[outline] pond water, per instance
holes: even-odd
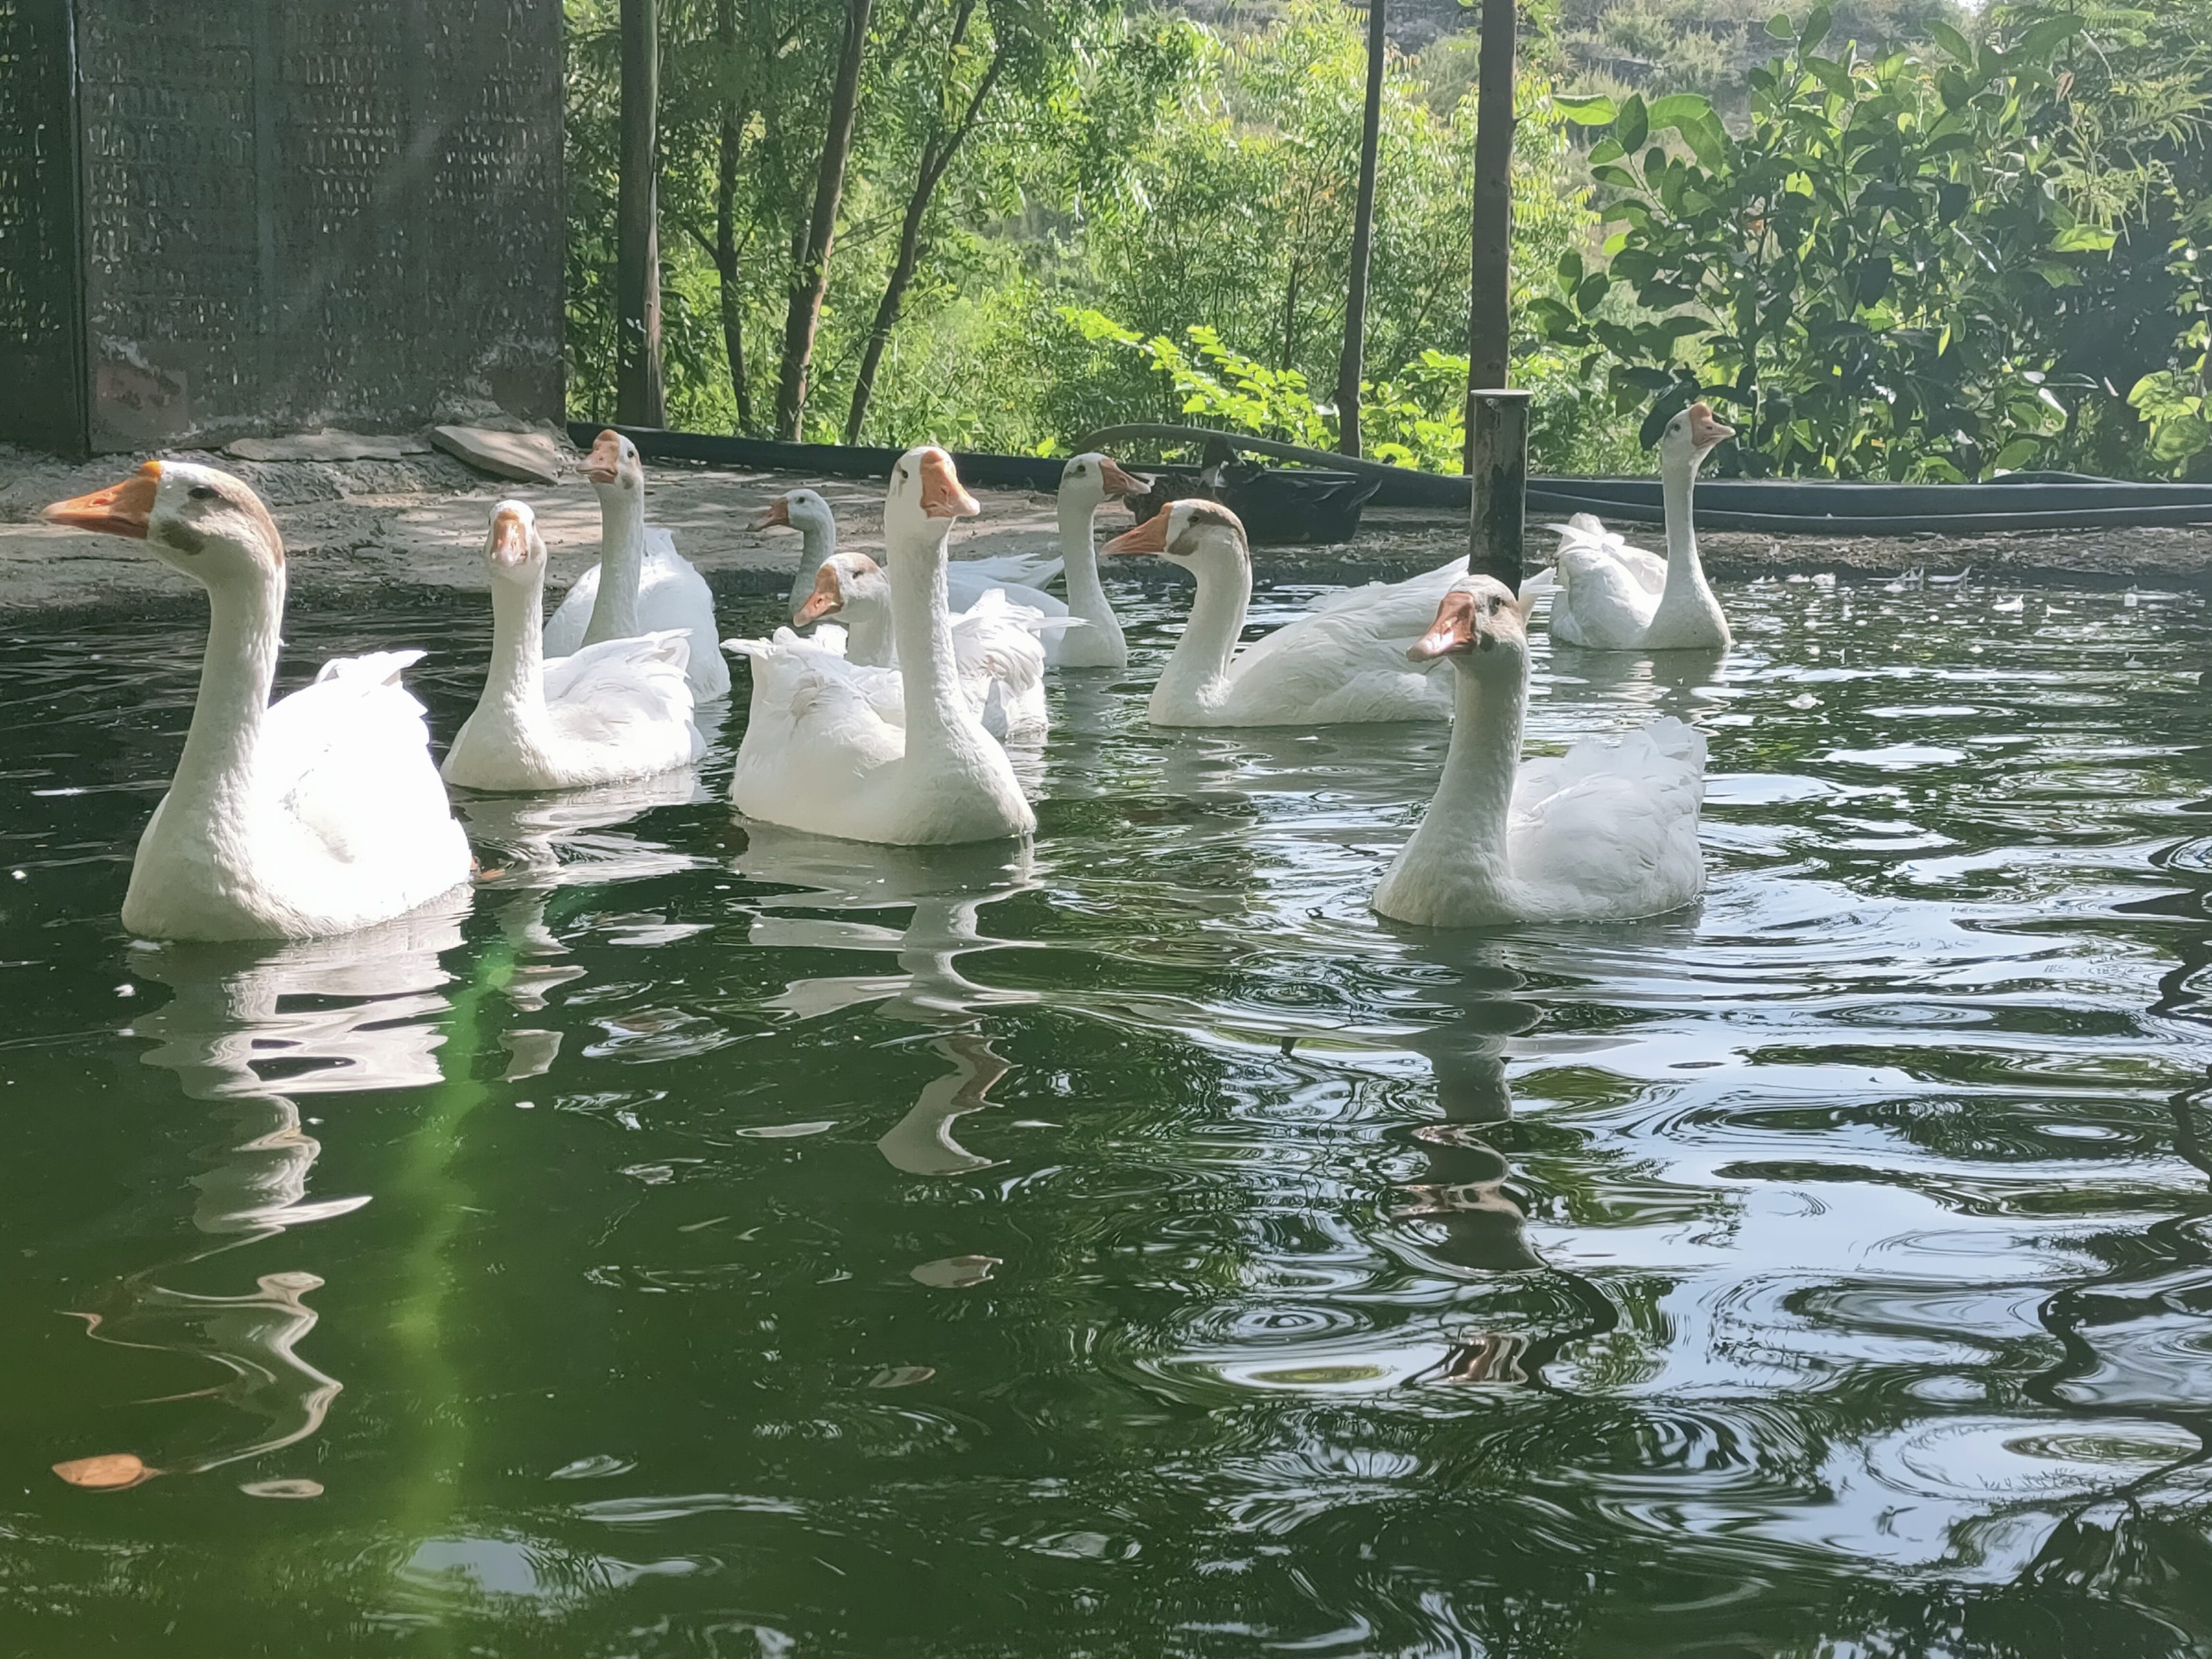
[[[1680,713],[1712,738],[1703,909],[1639,926],[1441,935],[1381,924],[1364,901],[1433,785],[1443,729],[1169,734],[1144,725],[1142,696],[1178,621],[1178,596],[1125,590],[1139,663],[1059,685],[1035,845],[915,853],[746,831],[724,803],[741,705],[698,777],[629,794],[468,805],[486,881],[468,912],[274,952],[134,945],[116,923],[132,844],[173,763],[196,683],[200,611],[0,640],[8,752],[0,862],[0,1652],[179,1654],[2170,1654],[2212,1643],[2211,782],[2203,596],[1785,583],[1727,588],[1741,642],[1726,660],[1544,656],[1530,731],[1542,744]],[[409,641],[434,652],[416,678],[446,734],[473,700],[485,622],[468,606],[293,618],[288,684],[331,653]],[[127,1452],[164,1473],[125,1492],[74,1490],[50,1464]]]

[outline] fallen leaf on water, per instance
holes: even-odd
[[[281,1499],[305,1499],[322,1496],[325,1489],[319,1481],[303,1479],[276,1479],[241,1484],[240,1489],[245,1494],[258,1498]]]
[[[161,1473],[133,1454],[123,1453],[100,1455],[61,1462],[52,1466],[54,1473],[66,1482],[82,1489],[106,1491],[123,1490],[138,1485]]]

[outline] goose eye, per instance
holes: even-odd
[[[213,487],[204,485],[192,486],[188,492],[189,498],[197,501],[213,500],[219,494]]]

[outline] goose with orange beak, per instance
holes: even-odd
[[[403,916],[468,882],[471,855],[430,758],[422,707],[402,687],[401,674],[423,653],[403,650],[326,661],[311,684],[270,704],[287,591],[285,547],[265,507],[245,483],[216,468],[149,460],[131,479],[45,509],[48,521],[132,540],[208,592],[210,623],[197,702],[171,785],[140,838],[121,916],[125,927],[143,937],[184,940],[289,939],[340,934]]]
[[[1100,578],[1095,534],[1096,515],[1109,501],[1143,495],[1151,485],[1127,471],[1112,457],[1095,451],[1073,456],[1064,466],[1056,502],[1061,560],[1065,569],[1068,612],[1083,624],[1060,641],[1057,663],[1065,667],[1124,667],[1128,660],[1126,637]]]
[[[581,469],[598,496],[601,516],[601,559],[573,585],[544,627],[544,648],[551,658],[568,658],[586,645],[672,630],[684,631],[690,638],[687,674],[696,698],[703,703],[724,697],[730,689],[728,665],[721,653],[712,593],[701,574],[678,553],[671,532],[645,521],[645,477],[641,456],[633,441],[611,429],[601,432]]]
[[[1114,539],[1103,550],[1109,556],[1147,555],[1162,557],[1194,574],[1196,590],[1188,624],[1150,697],[1149,720],[1163,726],[1310,726],[1449,719],[1453,707],[1449,686],[1432,662],[1408,659],[1407,648],[1427,629],[1441,595],[1465,572],[1466,559],[1398,583],[1369,585],[1333,594],[1255,643],[1238,648],[1252,593],[1252,570],[1243,526],[1232,511],[1210,501],[1184,499]]]
[[[480,702],[456,736],[441,769],[447,782],[479,791],[511,792],[566,789],[648,777],[688,765],[704,754],[705,745],[691,718],[695,702],[686,673],[690,635],[673,629],[583,646],[566,658],[544,659],[540,618],[547,555],[531,507],[520,501],[505,501],[490,512],[484,555],[491,585],[493,648]]]
[[[1032,607],[1016,605],[1000,589],[991,589],[972,606],[949,617],[952,642],[963,686],[988,733],[1003,741],[1028,744],[1042,741],[1051,727],[1044,684],[1047,663],[1045,644],[1069,626],[1068,617],[1047,617]],[[833,619],[842,629],[842,653],[856,665],[884,672],[884,682],[871,685],[871,702],[887,717],[903,724],[903,691],[897,676],[890,576],[876,562],[858,552],[838,552],[824,562],[793,620],[801,628]],[[821,628],[811,642],[832,652],[841,649],[836,628]]]
[[[971,559],[948,559],[946,568],[948,605],[955,614],[972,609],[988,591],[1002,590],[1011,602],[1054,617],[1067,615],[1067,605],[1042,590],[1041,585],[1060,572],[1060,562],[1012,554]],[[797,531],[801,538],[801,552],[791,592],[790,605],[794,623],[804,626],[799,613],[817,590],[822,568],[838,555],[838,531],[832,508],[816,490],[800,487],[772,498],[750,524],[755,532],[781,527]]]
[[[1706,747],[1701,732],[1671,717],[1617,737],[1582,739],[1562,756],[1522,760],[1529,661],[1527,617],[1532,603],[1486,575],[1455,581],[1408,653],[1415,661],[1449,665],[1456,712],[1439,786],[1419,825],[1375,890],[1371,902],[1380,915],[1419,927],[1461,927],[1533,922],[1617,921],[1663,915],[1694,902],[1705,879],[1698,839]]]
[[[1550,627],[1555,640],[1586,648],[1619,650],[1723,650],[1731,643],[1729,625],[1701,567],[1694,532],[1692,501],[1696,475],[1705,456],[1735,433],[1717,419],[1709,405],[1698,401],[1674,416],[1664,425],[1658,445],[1668,552],[1663,561],[1627,543],[1591,514],[1579,514],[1557,529],[1561,537]]]
[[[944,450],[924,446],[908,452],[894,465],[884,513],[891,615],[900,695],[896,718],[887,718],[868,670],[784,628],[769,639],[729,641],[751,665],[750,715],[732,776],[732,802],[744,817],[847,840],[901,845],[954,844],[1028,835],[1036,822],[1003,746],[984,729],[962,683],[947,605],[945,544],[954,521],[980,511]]]

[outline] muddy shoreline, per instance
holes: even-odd
[[[240,474],[267,500],[287,542],[293,605],[320,610],[408,599],[473,599],[485,590],[478,548],[489,504],[513,495],[536,508],[554,559],[550,589],[558,592],[597,558],[597,499],[580,477],[548,488],[489,480],[441,453],[359,462],[254,461],[182,453]],[[1988,583],[2212,588],[2212,526],[2200,528],[1905,537],[1779,536],[1711,531],[1699,537],[1706,568],[1723,580],[1832,574],[1840,580],[1887,578],[1917,568],[1948,575],[1967,568]],[[127,457],[73,465],[0,447],[0,617],[168,611],[191,597],[184,582],[132,544],[43,525],[36,515],[45,504],[112,482],[130,470]],[[844,547],[880,550],[881,484],[870,481],[660,465],[648,477],[648,509],[725,597],[786,592],[799,550],[793,532],[749,528],[761,504],[775,493],[805,483],[821,491],[839,514]],[[1431,567],[1464,550],[1464,521],[1452,512],[1395,509],[1371,512],[1357,542],[1336,546],[1259,550],[1255,564],[1262,581],[1333,583],[1388,577]],[[954,556],[1054,550],[1056,532],[1051,497],[1023,490],[976,490],[985,513],[955,532]],[[1135,560],[1122,573],[1150,585],[1182,580],[1160,561]],[[1547,557],[1554,539],[1539,526],[1528,541],[1531,563]],[[1657,528],[1634,527],[1631,539],[1656,546]],[[1112,512],[1101,517],[1102,532],[1127,522]]]

